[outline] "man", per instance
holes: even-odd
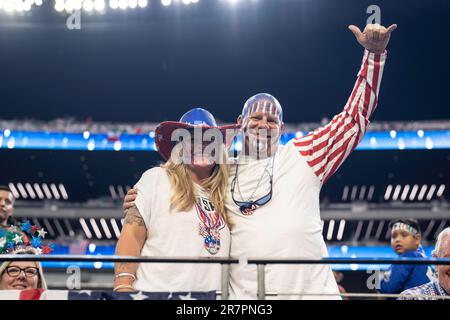
[[[8,219],[12,216],[14,209],[14,202],[15,200],[12,192],[9,188],[9,187],[2,185],[0,185],[0,227],[6,227],[8,224]]]
[[[402,297],[398,298],[400,300],[430,300],[437,299],[440,297],[450,297],[450,265],[436,265],[437,279],[434,279],[426,284],[406,290],[401,293]],[[438,236],[433,254],[433,257],[438,258],[450,258],[450,226],[441,232]],[[428,297],[422,297],[424,296],[430,296]]]
[[[350,28],[358,41],[365,49],[362,65],[350,97],[342,112],[334,117],[330,123],[303,137],[291,141],[285,146],[280,146],[279,141],[283,128],[282,109],[277,99],[268,94],[258,94],[247,101],[237,121],[241,126],[244,150],[230,165],[229,193],[225,204],[232,224],[230,256],[241,258],[293,258],[318,259],[327,256],[327,249],[322,235],[319,196],[322,185],[329,179],[362,139],[369,123],[369,118],[375,109],[386,55],[385,49],[396,24],[388,28],[378,25],[367,25],[363,33],[353,24]],[[317,294],[332,294],[339,299],[339,291],[330,267],[326,265],[272,265],[268,264],[265,273],[266,291],[277,293],[277,299],[297,299],[320,298]],[[230,299],[257,299],[257,280],[256,265],[231,265],[230,290]],[[124,211],[133,206],[136,191],[132,190],[124,200]]]
[[[279,146],[278,141],[283,129],[282,108],[275,98],[267,94],[256,95],[247,101],[238,120],[245,138],[244,149],[230,169],[231,190],[227,205],[234,226],[231,231],[232,240],[230,256],[234,257],[257,258],[292,258],[319,259],[327,256],[327,250],[322,234],[322,222],[320,218],[319,194],[322,186],[338,168],[363,138],[369,123],[369,118],[377,104],[379,88],[386,56],[385,48],[396,25],[386,28],[379,25],[367,25],[363,33],[355,26],[349,27],[365,50],[362,65],[355,85],[349,99],[342,112],[334,117],[330,123],[303,137],[294,139],[285,146]],[[265,272],[265,283],[266,291],[278,294],[277,298],[286,299],[303,299],[320,298],[319,294],[336,294],[335,298],[339,298],[339,291],[330,267],[322,264],[308,265],[276,265],[267,264]],[[257,274],[255,265],[231,266],[231,278],[230,297],[234,299],[255,299],[257,290]],[[256,148],[256,158],[250,152]],[[263,132],[270,131],[269,135]]]
[[[422,239],[419,223],[414,219],[397,219],[390,222],[391,234],[391,248],[398,254],[399,258],[416,258],[425,259],[426,255],[421,245]],[[388,293],[397,294],[407,289],[427,283],[431,280],[433,273],[432,269],[428,266],[424,265],[394,265],[390,266],[389,270],[385,274],[380,285],[380,293]]]

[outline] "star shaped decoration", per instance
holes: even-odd
[[[40,238],[38,237],[32,237],[31,245],[34,247],[38,247],[40,246],[42,242]]]
[[[45,238],[45,234],[47,234],[47,232],[43,229],[45,228],[41,228],[41,229],[37,231],[39,236],[39,237],[44,238]]]
[[[4,238],[0,238],[0,248],[4,247],[6,243],[6,238],[2,237]]]
[[[27,221],[21,224],[21,231],[28,232],[29,232],[31,228],[31,223],[30,225],[29,221]]]
[[[179,295],[179,299],[182,300],[198,300],[196,299],[191,297],[191,293],[186,294],[188,295],[182,296],[184,295]]]
[[[22,238],[23,240],[22,236],[21,236],[18,234],[11,240],[14,241],[16,245],[22,242],[23,241]]]
[[[39,230],[39,228],[37,226],[33,225],[32,227],[31,225],[30,232],[32,234],[33,234]]]
[[[50,254],[52,250],[51,249],[49,245],[45,245],[47,246],[42,247],[42,253],[45,254]]]
[[[143,300],[147,298],[148,298],[148,296],[141,293],[143,292],[140,291],[136,294],[130,294],[130,295],[133,299],[134,300]]]

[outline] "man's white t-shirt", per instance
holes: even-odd
[[[145,223],[147,230],[147,238],[141,253],[142,256],[166,257],[229,257],[230,236],[229,230],[222,216],[216,224],[220,231],[220,250],[215,254],[209,253],[204,244],[204,238],[200,233],[200,227],[202,223],[201,214],[197,206],[186,212],[170,211],[170,201],[172,190],[166,171],[159,166],[146,171],[136,185],[138,193],[135,203]],[[193,291],[212,291],[221,289],[221,268],[220,264],[142,263],[138,267],[136,275],[137,279],[134,285],[136,290],[158,292]],[[201,206],[203,213],[217,219],[217,215],[208,199],[208,194],[197,185],[198,196],[197,201]]]
[[[226,205],[234,225],[231,232],[232,240],[230,255],[237,258],[291,258],[320,259],[327,256],[327,250],[322,234],[323,224],[320,217],[320,203],[319,198],[321,187],[333,174],[357,146],[366,132],[370,117],[376,108],[381,80],[387,53],[375,54],[365,50],[362,62],[355,85],[343,111],[335,116],[328,124],[304,136],[292,139],[286,146],[278,148],[275,157],[258,160],[243,156],[238,157],[239,168],[234,197],[239,201],[256,200],[270,192],[271,163],[273,160],[273,192],[271,201],[258,209],[251,215],[243,215],[232,199],[231,193],[228,195]],[[324,264],[304,265],[273,265],[267,264],[265,278],[266,291],[280,294],[275,298],[288,299],[333,298],[329,296],[315,296],[315,294],[330,294],[337,298],[338,288],[329,265]],[[257,281],[256,265],[231,265],[231,280],[230,297],[236,299],[256,299]],[[230,171],[229,190],[235,176],[236,165],[232,165]]]

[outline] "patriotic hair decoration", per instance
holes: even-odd
[[[253,112],[262,112],[276,116],[279,120],[280,124],[282,121],[283,115],[281,106],[277,99],[271,95],[266,93],[262,93],[255,95],[247,100],[243,108],[242,112],[242,116],[245,121]]]
[[[418,230],[407,224],[400,222],[396,222],[392,227],[392,232],[397,231],[395,230],[405,231],[415,236],[415,235],[419,234]]]
[[[30,224],[28,220],[24,222],[20,223],[16,226],[11,226],[4,229],[0,228],[0,254],[14,254],[25,253],[31,250],[36,254],[50,254],[54,249],[53,243],[45,244],[41,241],[45,238],[46,231],[42,228]]]

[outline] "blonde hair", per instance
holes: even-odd
[[[171,183],[172,191],[170,206],[171,210],[186,211],[190,210],[194,206],[196,199],[196,195],[194,183],[190,174],[188,165],[183,163],[176,163],[170,159],[166,163],[162,164],[161,168],[165,169]],[[226,198],[229,173],[229,168],[227,164],[227,155],[225,150],[223,150],[223,158],[221,164],[216,164],[210,177],[203,181],[201,186],[209,192],[209,200],[213,203],[214,209],[222,215],[226,223],[230,226],[229,218],[226,210],[225,203]]]
[[[46,290],[47,289],[47,285],[45,279],[42,266],[40,262],[36,261],[33,262],[35,263],[38,270],[38,279],[37,288]],[[6,269],[13,261],[4,261],[0,266],[0,278],[2,277]],[[36,252],[31,248],[23,250],[16,254],[36,254]]]

